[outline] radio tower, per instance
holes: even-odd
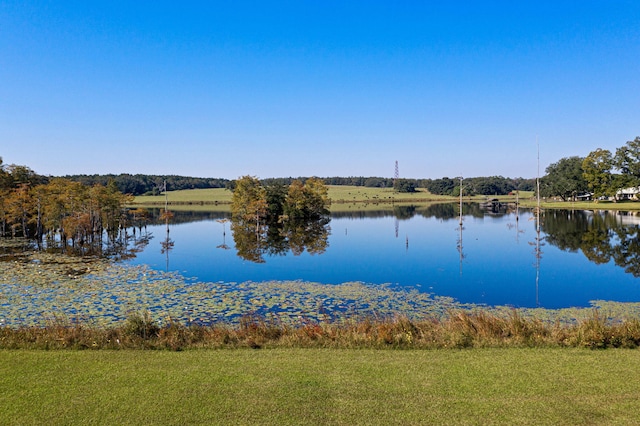
[[[396,187],[397,180],[399,179],[399,171],[398,162],[396,159],[395,164],[394,182],[394,187]]]

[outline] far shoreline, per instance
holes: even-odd
[[[451,202],[460,202],[460,197],[434,195],[421,188],[413,193],[399,193],[390,188],[373,188],[353,186],[329,186],[329,196],[332,202],[330,208],[331,212],[339,212],[353,210],[370,210],[379,207],[387,208],[396,205],[403,205]],[[166,195],[150,196],[136,196],[129,207],[153,208],[163,208],[166,204],[176,210],[183,210],[230,211],[231,197],[231,191],[223,188],[212,188],[172,191],[168,191]],[[540,207],[544,209],[555,209],[609,211],[640,211],[640,202],[631,200],[613,201],[578,201],[542,200]],[[483,195],[463,196],[463,202],[472,202],[481,203],[495,198],[502,203],[517,204],[524,208],[537,208],[537,202],[531,191],[521,191],[519,195],[513,193],[508,195],[492,196]]]

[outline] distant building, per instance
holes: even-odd
[[[579,194],[575,197],[577,201],[589,201],[593,200],[594,193],[583,193],[583,194]]]
[[[599,197],[600,200],[608,200],[612,201],[621,200],[640,200],[640,187],[630,187],[628,188],[623,188],[616,191],[615,197],[611,197],[605,196]],[[576,196],[576,200],[581,201],[590,201],[594,199],[594,195],[591,191],[591,193],[586,193],[580,194]]]
[[[621,189],[616,192],[616,199],[621,200],[638,200],[640,197],[639,198],[640,191],[640,187],[631,187],[629,188],[625,188]]]

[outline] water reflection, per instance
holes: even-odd
[[[632,212],[591,211],[573,210],[556,210],[545,212],[542,228],[547,235],[546,241],[562,250],[574,252],[580,251],[590,261],[596,264],[605,264],[613,260],[613,262],[635,277],[640,277],[640,216]]]
[[[177,225],[209,220],[226,219],[231,219],[231,213],[227,211],[203,211],[171,210],[171,219],[170,223],[173,225]],[[145,216],[145,224],[156,225],[165,224],[165,219],[163,215],[164,208],[149,208],[144,210],[148,213]]]
[[[147,232],[146,227],[119,228],[115,233],[104,234],[92,240],[79,241],[72,245],[66,244],[58,238],[45,238],[41,241],[19,238],[0,238],[0,261],[12,259],[16,256],[32,251],[40,251],[49,253],[83,257],[103,257],[118,261],[125,261],[133,259],[146,248],[152,238],[151,234]]]
[[[528,243],[534,247],[535,267],[536,271],[535,286],[536,302],[536,306],[540,306],[539,298],[540,276],[540,270],[542,255],[542,247],[544,244],[545,237],[541,235],[542,215],[542,211],[539,206],[534,209],[534,215],[530,218],[535,221],[535,235],[534,240],[535,241]]]
[[[592,263],[605,264],[611,261],[636,277],[640,277],[640,215],[632,212],[624,212],[573,210],[551,210],[541,211],[540,217],[536,217],[534,210],[530,220],[534,221],[535,237],[528,242],[533,246],[536,269],[540,269],[539,264],[545,242],[563,251],[580,252]],[[282,256],[290,251],[295,255],[305,251],[319,255],[327,250],[330,231],[330,217],[319,222],[275,227],[268,227],[263,225],[261,229],[230,227],[238,256],[246,260],[264,262],[264,256]],[[498,209],[483,203],[464,203],[461,211],[457,203],[436,203],[427,205],[398,205],[382,210],[336,212],[330,216],[334,219],[394,218],[395,237],[399,238],[399,230],[402,222],[418,217],[439,219],[443,221],[463,218],[508,217],[512,220],[506,226],[514,230],[516,242],[525,231],[520,225],[520,212],[516,205],[501,204]],[[222,240],[216,247],[227,250],[231,248],[226,241],[226,224],[230,222],[230,212],[219,212],[175,211],[170,223],[176,225],[207,220],[214,220],[223,225]],[[164,223],[160,209],[150,209],[144,223],[139,223],[140,237],[134,240],[136,247],[123,253],[122,245],[130,240],[126,236],[116,239],[107,250],[111,254],[119,252],[118,258],[130,258],[145,247],[150,237],[142,234],[143,226]],[[463,248],[464,222],[458,228],[455,242],[461,271],[465,254]],[[171,250],[174,242],[167,237],[161,242],[163,254]],[[408,249],[408,234],[405,238],[405,248]],[[345,227],[345,235],[349,234]]]
[[[240,228],[231,224],[228,213],[194,213],[186,216],[177,211],[171,226],[171,239],[176,241],[170,252],[172,269],[201,280],[231,282],[281,280],[300,280],[335,284],[353,281],[419,286],[421,291],[453,297],[462,302],[536,307],[588,306],[590,299],[640,301],[640,288],[636,277],[640,275],[640,220],[634,215],[598,212],[546,210],[537,217],[532,209],[521,209],[518,213],[508,205],[502,213],[491,213],[477,203],[463,203],[461,211],[458,203],[391,207],[383,210],[337,213],[321,222]],[[166,254],[155,248],[142,252],[134,262],[166,270]],[[165,223],[149,225],[150,231],[166,241]],[[399,226],[397,238],[394,227]]]
[[[161,254],[165,254],[165,270],[168,271],[169,269],[169,252],[174,249],[175,243],[170,237],[170,233],[168,225],[166,227],[166,234],[165,238],[161,243]]]
[[[223,237],[222,244],[216,246],[216,248],[220,248],[226,250],[228,250],[232,248],[226,244],[226,223],[230,221],[230,219],[224,218],[221,219],[216,219],[216,222],[221,223],[223,226]]]
[[[306,251],[311,254],[320,254],[325,252],[328,246],[329,226],[330,218],[326,217],[319,220],[301,221],[288,221],[281,223],[266,224],[240,223],[232,220],[231,227],[238,257],[256,263],[265,263],[264,256],[282,256],[289,252],[297,256]]]
[[[457,250],[459,254],[459,272],[462,277],[463,269],[463,261],[466,256],[465,255],[463,249],[463,229],[464,231],[462,216],[461,216],[459,224],[459,233],[458,238],[456,244]]]
[[[408,220],[415,217],[434,218],[445,220],[454,219],[459,216],[459,208],[457,203],[446,202],[423,205],[396,205],[385,209],[373,210],[359,210],[332,212],[331,217],[337,219],[345,218],[356,219],[394,217],[400,220]],[[516,208],[515,204],[508,204],[502,203],[499,208],[494,211],[493,208],[482,203],[475,203],[465,202],[463,204],[464,216],[476,218],[482,218],[489,214],[495,217],[501,217],[512,213]]]

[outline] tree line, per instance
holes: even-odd
[[[126,203],[131,201],[131,197],[120,192],[113,181],[105,186],[97,184],[89,186],[63,178],[55,178],[43,179],[25,166],[4,165],[0,158],[0,237],[19,237],[35,240],[40,243],[44,240],[51,246],[59,244],[66,247],[68,245],[101,244],[104,232],[113,239],[123,227],[134,225],[135,221],[142,220],[142,213],[136,217],[135,211],[130,214],[125,207]]]
[[[100,185],[105,186],[111,182],[115,184],[120,192],[136,196],[143,195],[159,195],[163,192],[165,183],[172,190],[219,188],[233,189],[236,181],[223,178],[203,178],[172,175],[123,174],[64,175],[63,178],[89,186]],[[339,185],[378,188],[393,188],[399,192],[414,192],[419,188],[426,189],[430,192],[439,195],[458,195],[456,180],[445,177],[440,179],[420,179],[353,176],[351,177],[335,177],[315,178],[322,180],[325,185]],[[504,195],[515,190],[533,190],[535,186],[535,179],[511,178],[506,178],[499,176],[479,177],[465,179],[465,194],[476,195]],[[266,186],[274,184],[289,185],[295,181],[306,182],[310,177],[283,177],[260,179],[261,183]],[[41,176],[31,172],[33,182],[45,183],[54,177]],[[11,165],[12,168],[23,168],[24,166]]]
[[[165,184],[172,190],[201,189],[210,188],[224,188],[228,186],[231,181],[223,178],[202,178],[173,175],[162,176],[158,175],[134,174],[111,174],[101,175],[96,174],[92,175],[70,175],[64,176],[64,178],[81,183],[88,186],[101,185],[105,186],[112,181],[122,193],[129,194],[136,196],[141,195],[160,195],[164,189]]]
[[[341,185],[386,188],[393,188],[399,192],[415,192],[419,187],[437,195],[450,195],[455,196],[459,195],[459,179],[445,177],[437,179],[420,179],[402,178],[398,179],[379,177],[329,177],[320,179],[327,185]],[[490,176],[488,177],[472,177],[463,179],[464,195],[505,195],[517,190],[524,191],[535,191],[536,178],[508,178],[500,176]],[[274,183],[288,185],[295,180],[306,182],[307,177],[290,178],[263,179],[262,183],[268,185]]]
[[[607,198],[617,199],[622,196],[619,192],[626,188],[640,188],[640,136],[620,147],[614,152],[599,148],[591,152],[585,157],[577,156],[565,157],[548,166],[545,171],[545,176],[540,179],[540,195],[546,197],[558,197],[565,201],[573,200],[586,195],[594,199]]]
[[[493,176],[489,177],[482,177],[464,178],[462,182],[463,191],[464,195],[506,195],[515,191],[533,191],[535,188],[535,179],[513,178],[507,178],[500,176]],[[460,179],[444,177],[440,179],[426,179],[421,181],[421,185],[433,194],[458,196],[460,193]]]
[[[121,192],[134,195],[161,195],[166,180],[167,187],[173,190],[215,188],[225,188],[233,190],[235,184],[235,180],[220,178],[201,178],[172,175],[164,176],[139,174],[99,175],[69,175],[64,177],[90,186],[97,184],[105,185],[109,182],[113,181]],[[452,195],[457,196],[459,192],[459,180],[446,177],[439,179],[420,179],[404,178],[398,179],[379,177],[350,176],[352,177],[336,177],[314,178],[319,179],[326,185],[339,185],[378,188],[393,188],[399,192],[414,192],[419,188],[423,188],[434,194],[441,195]],[[468,195],[505,195],[516,190],[531,191],[535,190],[535,178],[528,179],[520,178],[507,178],[499,176],[464,178],[464,193]],[[295,180],[304,183],[311,177],[282,177],[260,179],[260,183],[265,186],[278,185],[291,185]]]
[[[233,190],[236,181],[223,178],[205,178],[170,175],[124,174],[117,174],[67,175],[62,178],[89,186],[99,185],[106,186],[111,183],[122,193],[136,196],[141,195],[159,195],[163,192],[165,183],[172,190],[216,188],[225,188]],[[414,192],[420,188],[425,189],[434,194],[458,196],[459,192],[459,180],[455,178],[423,179],[355,176],[343,177],[334,176],[314,179],[319,179],[326,185],[341,185],[377,188],[393,188],[399,192]],[[500,176],[464,178],[464,193],[468,195],[504,195],[517,190],[525,190],[529,191],[535,189],[535,179],[513,178],[507,178]],[[31,184],[46,183],[55,177],[38,175],[24,166],[9,165],[4,166],[4,170],[9,172],[9,178],[22,182],[28,179]],[[277,184],[287,186],[296,181],[304,183],[311,177],[282,177],[261,179],[260,183],[266,187]]]

